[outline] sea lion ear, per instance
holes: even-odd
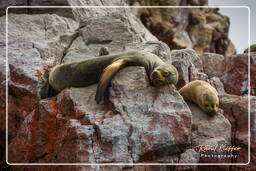
[[[98,84],[96,93],[95,98],[97,105],[101,100],[111,81],[119,70],[123,68],[128,65],[131,60],[130,58],[123,58],[115,61],[111,64],[106,67],[103,72],[100,79]]]

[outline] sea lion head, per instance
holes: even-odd
[[[200,107],[208,114],[212,116],[216,115],[218,113],[219,105],[219,100],[217,95],[209,93],[206,93],[202,95],[204,97],[201,100],[201,102]]]
[[[178,72],[176,68],[171,64],[162,64],[164,65],[160,65],[154,69],[150,76],[150,78],[154,86],[160,86],[168,84],[177,84],[178,80]]]

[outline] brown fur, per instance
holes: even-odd
[[[186,100],[192,102],[196,104],[204,111],[208,114],[212,116],[213,116],[217,113],[219,106],[219,101],[218,94],[215,88],[213,87],[208,83],[204,81],[199,80],[196,80],[192,81],[187,84],[180,89],[179,92],[183,97]]]

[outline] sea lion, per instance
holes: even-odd
[[[159,57],[154,54],[148,52],[140,51],[129,51],[125,52],[111,55],[102,56],[95,58],[88,59],[80,62],[76,62],[61,64],[56,66],[50,71],[49,76],[49,83],[56,92],[59,92],[64,89],[70,87],[82,87],[90,85],[99,82],[98,85],[95,98],[96,102],[99,103],[106,90],[109,86],[110,82],[118,71],[123,68],[127,66],[143,66],[149,79],[150,85],[155,86],[159,86],[167,84],[176,84],[178,80],[178,73],[176,69],[173,65],[164,63]]]
[[[213,116],[218,113],[217,112],[219,107],[219,101],[218,94],[215,88],[213,87],[208,83],[204,81],[199,80],[196,80],[192,81],[187,84],[180,89],[179,92],[183,97],[186,100],[192,102],[196,104],[204,111],[211,116]]]

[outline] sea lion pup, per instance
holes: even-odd
[[[151,85],[155,86],[159,86],[167,84],[176,84],[178,80],[178,73],[176,69],[173,65],[164,63],[159,57],[153,54],[148,52],[138,51],[129,51],[125,52],[111,55],[102,56],[85,60],[80,62],[76,62],[61,64],[56,66],[50,71],[49,78],[49,83],[56,92],[59,92],[64,89],[70,87],[82,87],[90,85],[99,82],[98,85],[95,98],[96,102],[99,103],[115,74],[121,69],[127,66],[143,66],[145,69]]]
[[[213,116],[218,113],[217,112],[219,107],[219,101],[218,94],[215,88],[213,87],[208,83],[204,81],[199,80],[196,80],[192,81],[187,84],[180,89],[179,92],[183,97],[186,100],[195,103],[204,111],[211,116]]]

